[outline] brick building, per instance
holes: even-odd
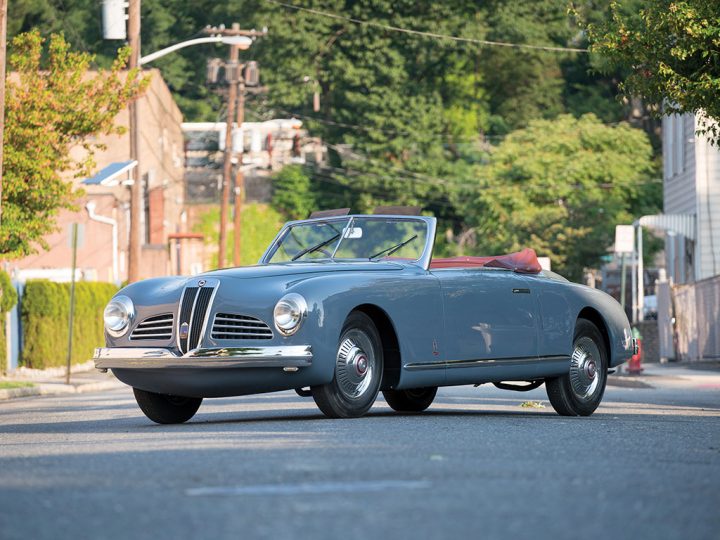
[[[141,266],[141,278],[173,274],[187,274],[201,271],[203,243],[197,236],[188,233],[184,181],[184,142],[182,128],[182,115],[158,70],[148,70],[151,80],[147,92],[138,100],[140,141],[139,170],[130,159],[129,134],[105,136],[96,141],[106,145],[106,150],[96,153],[99,174],[90,179],[71,180],[86,191],[78,201],[79,211],[62,211],[57,218],[58,231],[45,237],[50,248],[8,264],[19,280],[35,277],[46,277],[57,280],[68,280],[71,272],[71,230],[73,222],[79,225],[79,247],[77,253],[78,277],[83,279],[121,282],[127,280],[127,262],[129,238],[130,198],[130,182],[139,176],[144,186],[143,240]],[[128,111],[124,109],[115,120],[120,125],[128,126]],[[83,150],[78,146],[72,152],[78,157]]]

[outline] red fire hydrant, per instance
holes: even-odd
[[[632,355],[628,365],[628,373],[633,374],[638,374],[643,371],[642,364],[642,355],[643,351],[642,342],[642,336],[637,328],[633,328],[633,336],[636,338],[638,347],[637,348],[637,354]]]

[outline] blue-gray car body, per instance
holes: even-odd
[[[416,217],[428,226],[428,242],[419,261],[392,259],[366,260],[323,260],[268,263],[268,256],[293,222],[285,225],[258,265],[212,271],[193,277],[168,277],[145,280],[127,286],[117,294],[131,299],[135,309],[129,330],[119,338],[106,334],[106,347],[96,350],[95,361],[99,369],[112,369],[117,378],[131,386],[151,392],[192,397],[216,397],[246,395],[327,384],[333,379],[338,343],[345,320],[356,309],[368,314],[378,329],[382,342],[384,365],[382,388],[395,390],[504,381],[530,381],[567,374],[573,349],[573,333],[579,318],[589,319],[601,331],[611,368],[629,360],[634,346],[627,317],[616,300],[601,291],[568,281],[547,270],[531,275],[497,267],[429,269],[435,233],[435,218]],[[273,310],[278,301],[291,292],[304,297],[308,309],[297,332],[284,336],[274,324]],[[184,295],[192,294],[195,303],[207,303],[202,320],[180,321]],[[214,330],[217,320],[241,327],[249,320],[247,335],[229,334]],[[150,331],[135,333],[148,318]],[[210,290],[201,301],[199,289]]]

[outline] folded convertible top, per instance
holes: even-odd
[[[542,270],[537,258],[536,252],[530,248],[526,248],[518,252],[498,256],[476,257],[465,256],[449,258],[432,259],[430,265],[430,269],[491,267],[509,269],[519,273],[536,274]]]

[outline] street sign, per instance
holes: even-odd
[[[634,252],[634,226],[630,225],[617,225],[615,232],[615,242],[614,253],[630,253]]]

